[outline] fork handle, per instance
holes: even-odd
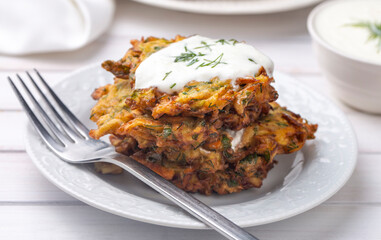
[[[129,157],[119,154],[114,154],[113,156],[101,159],[99,161],[112,163],[121,167],[139,179],[182,208],[197,218],[229,239],[238,240],[259,240],[214,210],[170,182],[163,178],[147,167],[141,164]]]

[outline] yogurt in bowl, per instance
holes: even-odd
[[[381,113],[381,0],[337,0],[323,3],[316,7],[310,14],[308,20],[308,29],[313,39],[313,45],[319,63],[327,79],[331,82],[332,88],[336,95],[344,102],[352,107],[373,113]]]

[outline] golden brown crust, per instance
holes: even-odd
[[[230,129],[239,130],[253,122],[259,117],[261,113],[267,113],[269,109],[269,102],[275,101],[278,96],[274,88],[270,84],[273,78],[269,78],[263,68],[257,77],[246,78],[237,81],[238,85],[236,90],[229,80],[222,81],[217,78],[212,79],[207,82],[189,82],[179,93],[171,94],[161,93],[155,88],[141,89],[135,90],[131,96],[126,98],[126,104],[134,110],[138,110],[146,113],[157,119],[165,115],[170,116],[189,116],[201,118],[206,118],[211,121],[222,120],[221,124]]]
[[[99,101],[92,110],[91,119],[97,123],[98,129],[90,130],[90,135],[97,139],[107,134],[111,134],[110,141],[116,147],[116,151],[130,156],[186,191],[193,192],[226,194],[254,187],[260,187],[264,178],[275,163],[274,157],[278,154],[290,153],[299,150],[307,139],[312,139],[318,126],[309,124],[298,115],[291,112],[275,103],[278,96],[274,88],[270,85],[273,79],[268,77],[263,67],[257,75],[236,80],[237,86],[233,87],[229,80],[215,78],[207,82],[189,82],[180,92],[170,95],[159,91],[155,88],[134,90],[134,73],[141,61],[154,52],[184,38],[179,36],[171,40],[151,38],[131,41],[133,46],[119,62],[107,61],[102,66],[107,70],[112,72],[116,77],[113,84],[96,89],[91,97]],[[243,135],[239,144],[233,149],[231,131],[243,130]]]
[[[114,61],[110,60],[104,62],[102,65],[103,68],[112,73],[117,77],[126,79],[128,78],[134,80],[135,76],[134,75],[137,68],[142,61],[150,55],[155,52],[165,47],[174,42],[180,41],[184,39],[185,37],[178,35],[174,39],[168,40],[163,38],[149,37],[145,39],[143,38],[140,40],[131,40],[132,47],[128,50],[124,57],[118,61]]]
[[[231,135],[221,128],[217,130],[214,125],[196,118],[184,117],[169,117],[158,120],[135,119],[124,125],[118,137],[114,136],[110,138],[118,138],[120,142],[112,141],[117,151],[130,155],[131,151],[125,149],[135,149],[131,157],[145,165],[187,191],[208,194],[215,192],[222,194],[235,192],[254,187],[260,187],[269,170],[273,167],[274,157],[278,154],[292,153],[300,149],[307,139],[313,138],[313,133],[317,130],[317,125],[308,124],[299,116],[272,102],[272,109],[267,116],[263,116],[244,130],[241,142],[234,151],[231,147]],[[122,141],[126,139],[133,139],[136,141]]]

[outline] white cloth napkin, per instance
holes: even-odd
[[[0,53],[15,55],[73,50],[84,46],[98,37],[107,29],[111,22],[114,13],[115,5],[114,0],[9,0],[0,0]]]

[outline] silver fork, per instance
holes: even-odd
[[[255,240],[256,238],[200,201],[163,178],[145,166],[126,156],[116,153],[112,146],[102,141],[92,139],[88,136],[89,131],[85,125],[78,120],[59,98],[46,82],[37,70],[34,70],[44,87],[48,93],[60,110],[60,114],[30,74],[26,72],[28,77],[50,111],[50,116],[40,104],[19,75],[16,75],[35,108],[30,107],[25,99],[10,77],[8,79],[14,91],[36,130],[52,152],[63,160],[69,163],[76,164],[104,162],[112,163],[121,167],[194,216],[229,239],[240,240]],[[44,125],[39,119],[36,115],[43,119]]]

